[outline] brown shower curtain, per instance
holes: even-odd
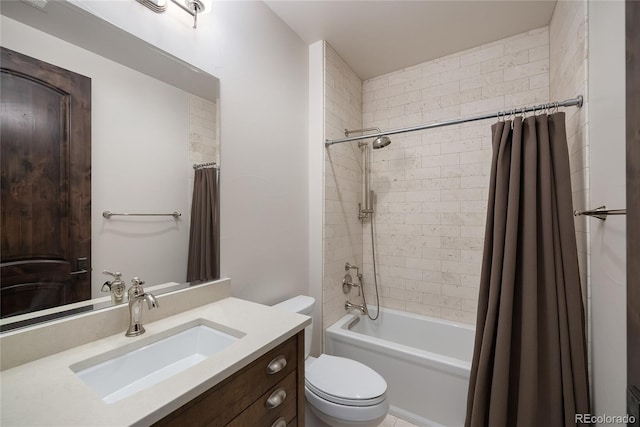
[[[549,427],[582,425],[575,421],[575,414],[589,414],[589,400],[584,312],[581,292],[572,208],[572,197],[564,113],[514,119],[512,130],[510,120],[492,125],[493,151],[491,179],[478,307],[475,346],[467,402],[466,427]]]
[[[217,205],[218,201],[218,168],[203,168],[195,170],[190,232],[187,274],[187,281],[210,280],[219,278],[218,264],[217,260],[219,255],[215,237],[218,211]]]

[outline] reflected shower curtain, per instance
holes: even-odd
[[[492,126],[493,148],[491,179],[479,297],[475,344],[467,404],[466,427],[549,427],[582,425],[575,422],[575,414],[589,414],[589,401],[584,313],[580,284],[572,205],[572,197],[564,113],[514,119],[512,130],[510,121],[496,123]]]
[[[219,255],[214,233],[217,232],[215,225],[218,221],[217,215],[218,193],[218,168],[202,168],[195,171],[191,217],[187,275],[187,281],[210,280],[219,278],[218,266],[216,261]]]

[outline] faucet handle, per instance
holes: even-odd
[[[113,273],[106,270],[103,270],[103,274],[107,275],[111,275],[112,276],[117,280],[119,280],[121,278],[121,274],[122,273],[118,272]]]
[[[142,285],[146,282],[138,277],[134,277],[131,281],[131,286],[130,286],[128,291],[129,299],[130,303],[135,300],[136,297],[143,294],[144,290],[142,286]]]
[[[139,286],[145,284],[145,281],[138,277],[134,277],[132,280],[132,285],[135,286]]]

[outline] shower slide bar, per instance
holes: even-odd
[[[601,220],[606,220],[608,215],[626,215],[626,209],[606,209],[606,206],[601,206],[597,208],[592,210],[581,211],[575,210],[574,212],[574,216],[580,216],[582,215],[587,216],[591,216]]]
[[[105,211],[101,214],[104,218],[109,219],[113,216],[171,216],[175,219],[181,218],[181,213],[175,211],[171,213],[114,213],[110,211]]]
[[[397,134],[417,131],[459,124],[493,118],[501,118],[529,112],[556,109],[560,107],[566,107],[575,106],[582,107],[583,103],[583,96],[579,95],[575,98],[567,99],[563,101],[553,102],[508,110],[466,118],[420,125],[411,127],[394,129],[387,131],[351,137],[347,137],[333,140],[326,140],[325,145],[327,147],[334,144]]]

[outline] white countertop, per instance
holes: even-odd
[[[148,425],[160,419],[245,366],[262,354],[270,350],[305,328],[311,321],[309,317],[277,310],[267,306],[235,298],[227,298],[145,325],[146,333],[136,338],[125,337],[124,332],[0,372],[1,402],[0,423],[3,427],[20,425],[29,426],[59,425],[70,426],[109,426]],[[74,374],[69,366],[122,346],[199,318],[205,319],[240,331],[247,334],[228,347],[196,365],[128,398],[109,404],[105,403]]]

